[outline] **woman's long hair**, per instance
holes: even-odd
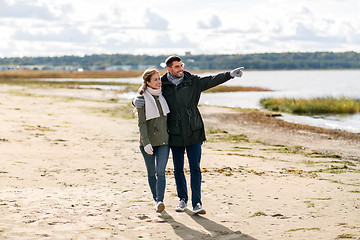
[[[151,81],[151,77],[156,73],[160,73],[155,69],[149,68],[151,69],[146,69],[143,74],[143,76],[142,74],[143,82],[142,86],[138,89],[138,92],[141,96],[144,93],[147,87],[147,83]]]

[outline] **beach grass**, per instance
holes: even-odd
[[[321,98],[301,99],[279,98],[265,98],[260,100],[260,104],[265,108],[272,111],[286,112],[288,113],[308,115],[315,114],[352,114],[360,112],[360,99],[341,97],[337,98],[333,97],[325,97]]]

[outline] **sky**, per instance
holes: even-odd
[[[166,0],[19,0],[0,0],[0,57],[51,56],[105,54],[128,54],[167,55],[174,54],[183,55],[187,52],[194,54],[240,54],[274,52],[304,52],[327,51],[339,52],[350,51],[360,52],[360,0],[191,0],[172,1]]]

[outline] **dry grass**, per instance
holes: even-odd
[[[10,79],[19,78],[23,79],[36,78],[124,78],[137,77],[141,77],[143,70],[123,71],[85,71],[81,72],[75,71],[41,71],[19,70],[14,70],[12,71],[0,71],[0,79]]]

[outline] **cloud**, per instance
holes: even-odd
[[[181,36],[181,38],[175,40],[170,37],[168,33],[164,33],[158,34],[154,33],[154,38],[149,41],[149,39],[131,37],[124,41],[124,39],[119,37],[120,38],[109,38],[106,43],[107,46],[111,45],[120,48],[130,49],[143,48],[152,48],[156,49],[163,48],[190,48],[197,47],[197,45],[193,43],[185,36]]]
[[[168,28],[169,22],[164,18],[157,14],[152,12],[150,9],[146,9],[145,15],[146,27],[147,29],[160,30],[167,30]]]
[[[167,34],[161,34],[157,36],[153,42],[148,45],[148,47],[163,48],[192,48],[197,46],[189,40],[186,36],[181,36],[181,38],[174,40],[170,38],[169,34],[165,33]]]
[[[312,13],[310,9],[306,7],[303,6],[301,10],[301,14],[306,15],[311,15]]]
[[[4,0],[0,0],[0,17],[4,17],[23,18],[34,18],[50,20],[57,18],[49,11],[50,10],[46,7],[39,6],[28,4],[27,2],[23,1],[18,1],[11,5],[10,5]]]
[[[69,27],[70,28],[65,28],[58,32],[54,33],[40,33],[34,34],[24,31],[18,31],[14,34],[13,38],[19,40],[32,41],[43,41],[64,42],[76,42],[81,43],[90,41],[92,38],[90,34],[86,34],[82,32],[78,29],[77,28]]]
[[[260,33],[262,32],[260,28],[257,26],[250,26],[242,29],[238,28],[232,28],[220,30],[216,31],[219,33],[226,34],[253,34]],[[279,27],[278,29],[277,27],[276,32],[280,31]]]
[[[103,49],[103,52],[112,53],[121,53],[140,54],[144,54],[144,52],[148,54],[157,55],[165,54],[166,55],[170,53],[175,54],[182,54],[187,51],[192,51],[198,48],[198,44],[191,41],[186,36],[182,36],[177,39],[173,39],[170,33],[162,31],[158,31],[151,33],[152,37],[151,39],[142,37],[135,37],[134,35],[128,34],[126,40],[121,36],[107,38],[106,43],[93,46],[98,47]],[[145,36],[151,31],[147,30],[138,30],[140,36]]]
[[[198,27],[201,29],[212,29],[220,27],[222,24],[220,18],[216,15],[212,15],[208,21],[208,22],[204,23],[206,22],[199,20],[197,23]]]
[[[283,39],[294,40],[308,41],[319,42],[330,42],[334,43],[338,42],[339,43],[346,42],[346,37],[342,36],[335,36],[329,35],[323,36],[319,34],[314,30],[313,30],[308,27],[304,26],[304,24],[299,22],[300,23],[297,23],[296,31],[295,35],[287,37],[283,37]]]

